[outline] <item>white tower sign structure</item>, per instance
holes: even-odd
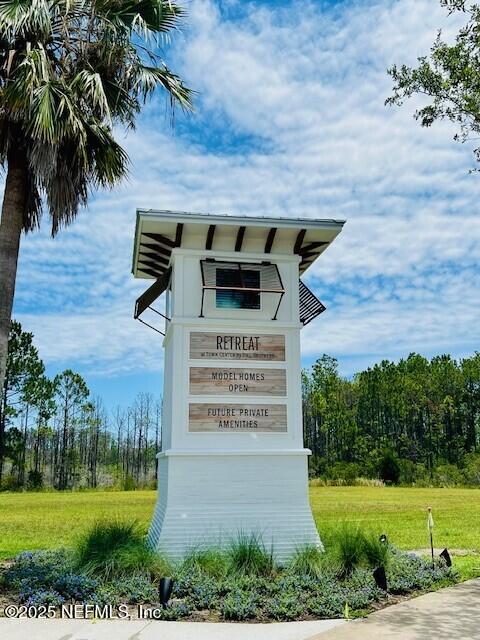
[[[175,558],[194,547],[223,545],[240,533],[259,535],[280,561],[287,559],[301,544],[321,545],[309,505],[307,477],[307,450],[303,445],[300,347],[300,329],[325,309],[299,277],[341,232],[343,221],[247,217],[139,210],[137,214],[133,266],[134,277],[156,280],[136,302],[135,317],[155,329],[146,316],[160,313],[151,305],[166,291],[163,349],[165,353],[161,451],[158,455],[158,498],[148,538],[153,546]]]

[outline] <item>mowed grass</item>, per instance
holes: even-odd
[[[480,552],[480,489],[465,489],[374,487],[310,487],[310,495],[313,512],[320,533],[326,542],[339,522],[355,522],[367,530],[386,534],[391,542],[401,549],[422,549],[431,546],[427,527],[427,508],[431,506],[434,519],[434,546]]]
[[[327,543],[334,530],[342,522],[357,522],[365,529],[387,534],[392,543],[405,550],[429,547],[429,539],[426,524],[427,507],[432,506],[435,521],[434,542],[436,547],[448,547],[452,549],[467,549],[474,552],[480,552],[480,489],[438,489],[351,487],[310,487],[310,495],[314,516],[322,538]],[[0,559],[10,558],[20,551],[71,545],[77,535],[97,519],[104,518],[136,519],[147,528],[152,516],[156,495],[156,491],[138,491],[128,492],[97,491],[72,493],[0,493]]]

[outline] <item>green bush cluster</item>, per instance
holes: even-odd
[[[346,606],[353,613],[370,609],[374,602],[384,598],[384,593],[376,587],[372,574],[372,567],[382,566],[386,568],[391,592],[403,594],[455,581],[455,573],[440,561],[433,570],[429,563],[415,556],[401,552],[354,527],[342,526],[330,540],[325,553],[314,547],[301,547],[286,566],[279,566],[275,563],[273,550],[265,546],[260,536],[241,534],[224,549],[192,549],[180,563],[171,563],[149,549],[137,524],[121,522],[98,522],[80,538],[75,551],[36,552],[20,554],[2,576],[4,585],[17,593],[20,601],[32,604],[60,604],[67,601],[100,604],[139,604],[158,605],[158,578],[169,575],[174,578],[174,588],[170,604],[160,612],[161,620],[176,620],[201,612],[209,612],[217,619],[236,621],[261,620],[290,620],[325,617],[342,617]]]
[[[480,453],[470,453],[463,455],[457,464],[453,464],[446,461],[440,461],[430,470],[424,463],[416,463],[406,458],[399,457],[389,449],[369,451],[369,456],[362,462],[352,462],[338,461],[329,465],[325,459],[318,456],[312,456],[309,462],[309,475],[311,479],[318,479],[320,484],[345,486],[368,485],[369,481],[387,484],[396,484],[405,486],[436,487],[448,488],[455,487],[480,487]]]

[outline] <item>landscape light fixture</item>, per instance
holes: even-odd
[[[158,590],[160,603],[164,609],[166,608],[172,593],[174,581],[171,577],[160,578]]]
[[[373,572],[373,576],[376,584],[378,588],[382,589],[383,591],[387,591],[387,581],[385,569],[384,567],[377,567]]]
[[[451,557],[447,549],[446,548],[440,553],[440,557],[445,561],[447,567],[451,567],[452,566],[452,562]]]

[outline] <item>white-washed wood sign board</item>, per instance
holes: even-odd
[[[214,332],[190,332],[190,359],[209,359],[267,361],[285,361],[285,336],[276,334],[226,334]]]
[[[190,395],[229,395],[264,396],[286,396],[286,373],[285,369],[247,368],[190,367]]]
[[[189,432],[240,432],[244,431],[251,432],[287,432],[287,420],[286,405],[260,404],[224,404],[190,403],[189,408]]]

